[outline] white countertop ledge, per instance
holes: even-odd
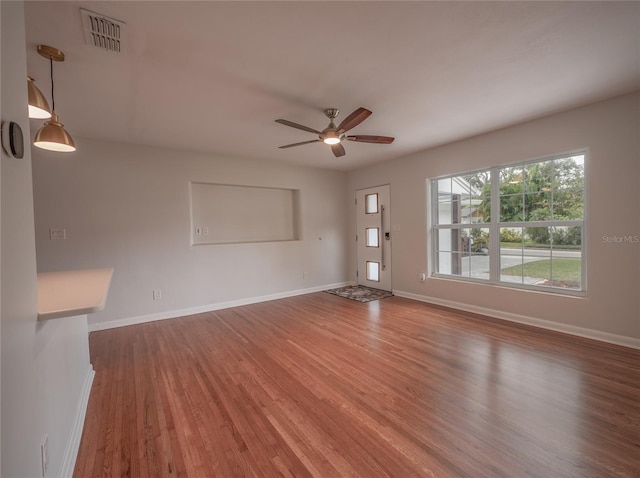
[[[54,272],[43,272],[37,274],[38,307],[38,320],[42,321],[64,317],[68,317],[93,313],[104,309],[114,269],[90,269],[88,270],[77,270]]]

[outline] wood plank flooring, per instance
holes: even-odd
[[[474,477],[640,477],[640,351],[467,314],[395,297],[365,304],[323,293],[318,293],[169,320],[91,333],[91,356],[96,372],[74,477]]]

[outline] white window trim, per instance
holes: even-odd
[[[588,176],[589,148],[582,148],[566,152],[530,159],[514,163],[494,166],[475,170],[449,174],[427,179],[427,197],[431,204],[428,209],[427,226],[427,254],[430,265],[429,270],[429,278],[475,283],[485,285],[568,296],[583,297],[587,296],[587,230]],[[583,220],[557,220],[508,222],[494,221],[487,223],[461,224],[449,224],[443,225],[435,224],[435,220],[438,216],[437,181],[443,179],[489,171],[491,184],[491,211],[500,211],[499,176],[499,169],[509,168],[578,155],[584,155]],[[581,289],[569,289],[529,284],[512,283],[500,280],[500,267],[499,240],[501,227],[551,227],[553,226],[574,226],[581,227]],[[489,243],[490,279],[482,279],[451,274],[442,274],[437,272],[438,266],[438,254],[434,231],[441,229],[469,229],[472,228],[489,229],[490,238]]]

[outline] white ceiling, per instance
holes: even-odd
[[[54,64],[56,110],[73,136],[217,153],[239,157],[279,160],[302,165],[350,170],[620,94],[640,89],[640,2],[432,2],[368,1],[350,2],[164,2],[25,2],[29,73],[49,98],[48,62],[36,53],[37,43],[52,45],[66,52],[66,62]],[[329,123],[321,111],[328,106],[342,110],[337,122],[361,105],[374,113],[351,133],[396,136],[392,146],[346,142],[347,155],[336,159],[325,144],[314,144],[281,150],[280,145],[314,139],[312,134],[274,123],[278,117],[322,130]],[[111,53],[86,46],[80,16],[80,7],[126,22],[129,42],[126,54]]]

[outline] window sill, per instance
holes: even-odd
[[[556,288],[523,284],[503,282],[498,282],[482,279],[476,279],[468,277],[462,277],[440,274],[431,274],[428,279],[452,281],[451,282],[475,284],[483,286],[511,290],[521,291],[548,295],[582,299],[586,298],[587,294],[586,290],[580,290]]]

